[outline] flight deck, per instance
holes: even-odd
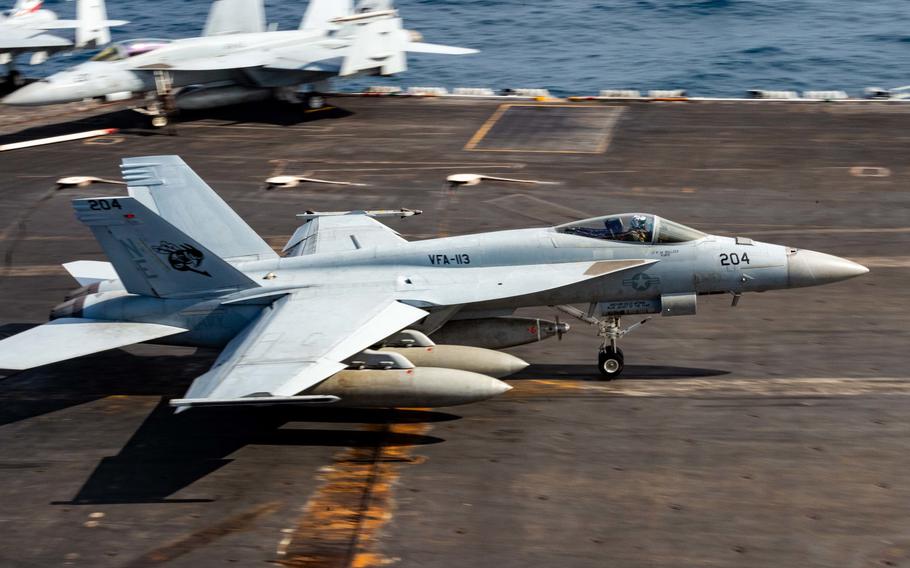
[[[910,566],[910,373],[907,366],[910,258],[910,137],[910,106],[901,103],[725,101],[601,101],[333,96],[325,110],[278,104],[187,113],[160,131],[122,103],[0,110],[0,145],[114,127],[107,136],[0,152],[0,332],[7,336],[42,321],[76,284],[59,265],[67,261],[104,258],[92,234],[73,217],[71,199],[124,194],[122,185],[57,186],[58,178],[84,175],[118,180],[121,157],[178,154],[278,251],[300,223],[297,213],[359,209],[420,209],[422,215],[384,221],[410,240],[546,225],[613,213],[647,211],[708,232],[784,244],[843,256],[871,268],[869,275],[829,286],[745,295],[735,308],[726,295],[700,297],[697,317],[654,318],[623,339],[627,367],[621,380],[602,382],[595,366],[599,342],[593,327],[547,308],[519,313],[566,321],[573,327],[565,337],[508,350],[533,364],[507,380],[514,390],[487,402],[443,409],[359,410],[296,408],[198,408],[175,416],[168,404],[213,363],[216,351],[139,345],[0,377],[0,566],[168,566],[413,567],[644,566],[833,567]],[[269,186],[266,178],[293,175],[364,185]],[[550,183],[490,181],[453,187],[445,178],[458,172]]]

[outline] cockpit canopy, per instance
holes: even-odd
[[[561,233],[605,240],[647,244],[665,244],[687,242],[697,240],[707,235],[700,231],[653,215],[640,213],[627,213],[593,218],[560,225],[556,227],[556,231]]]
[[[90,61],[117,61],[122,60],[155,50],[172,42],[174,40],[166,39],[133,39],[113,43],[92,57]]]

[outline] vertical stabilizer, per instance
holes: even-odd
[[[10,13],[10,17],[20,17],[35,13],[41,9],[44,0],[17,0]]]
[[[104,0],[77,0],[77,19],[78,25],[75,32],[76,40],[76,47],[100,46],[110,43],[111,39]]]
[[[266,31],[265,12],[262,0],[216,0],[212,3],[202,35],[207,36],[225,35],[243,33],[257,33]]]
[[[300,25],[300,29],[308,29],[329,30],[338,29],[337,25],[330,22],[335,18],[347,16],[353,13],[353,5],[352,0],[309,0],[308,6]]]
[[[150,156],[124,159],[120,165],[130,195],[181,231],[189,235],[219,256],[230,261],[260,260],[277,258],[277,254],[209,186],[178,156]]]
[[[72,200],[77,218],[90,228],[106,254],[128,292],[141,295],[171,298],[224,294],[258,286],[252,280],[208,249],[148,209],[131,196]]]

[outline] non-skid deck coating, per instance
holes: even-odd
[[[616,106],[597,106],[573,104],[521,104],[507,103],[501,105],[465,145],[465,150],[510,152],[599,153],[606,151],[613,127],[623,108]]]
[[[539,153],[541,134],[500,136],[493,123],[474,151],[465,147],[502,108],[503,101],[336,98],[335,109],[306,114],[285,106],[188,116],[170,136],[141,127],[142,117],[117,107],[0,112],[0,143],[115,125],[123,130],[107,138],[0,154],[0,321],[6,334],[40,321],[74,284],[58,265],[69,260],[102,258],[94,239],[72,218],[71,198],[120,193],[118,186],[56,190],[54,180],[65,175],[117,176],[119,157],[178,153],[272,244],[280,247],[295,228],[294,212],[324,210],[411,207],[425,214],[389,224],[411,239],[540,225],[614,212],[644,210],[723,234],[740,235],[838,254],[869,265],[871,274],[829,287],[748,295],[732,310],[726,297],[703,298],[696,318],[656,318],[625,338],[626,378],[614,383],[598,383],[592,363],[597,343],[590,328],[578,322],[564,339],[512,350],[534,364],[509,382],[516,388],[497,400],[454,409],[381,411],[200,409],[174,416],[166,404],[212,363],[215,353],[150,346],[117,350],[0,379],[0,565],[105,567],[265,565],[336,567],[727,566],[865,567],[910,565],[910,402],[907,282],[910,271],[908,207],[910,107],[890,105],[808,105],[749,103],[644,103],[545,113],[559,143],[591,147],[590,137],[573,140],[566,112],[612,117],[604,152]],[[445,179],[451,173],[476,173],[559,182],[537,186],[486,183],[449,192]],[[281,173],[366,183],[367,187],[313,186],[267,191],[262,180]],[[487,143],[525,151],[482,152]]]

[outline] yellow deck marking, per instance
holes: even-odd
[[[511,104],[502,104],[497,109],[484,123],[475,133],[465,146],[464,150],[474,150],[481,140],[487,135],[490,130],[507,110],[513,105]]]
[[[618,115],[626,109],[618,106],[597,106],[578,104],[540,104],[518,103],[505,103],[500,105],[494,113],[487,119],[464,146],[464,150],[471,151],[498,152],[539,153],[572,154],[597,154],[605,152],[608,147],[612,137],[610,133],[615,123],[615,119],[611,122],[603,139],[594,150],[536,150],[508,148],[488,148],[478,149],[477,147],[495,125],[510,108],[515,107],[575,108],[579,108],[601,110],[605,108],[615,109]]]
[[[319,474],[323,484],[310,498],[296,527],[287,532],[280,542],[277,551],[279,565],[297,568],[364,568],[388,565],[394,561],[378,553],[375,549],[380,531],[392,517],[394,505],[393,487],[398,478],[401,465],[419,463],[423,458],[412,455],[413,445],[383,445],[375,447],[353,447],[340,452],[335,456],[333,465]],[[371,425],[368,429],[394,435],[424,435],[431,427],[426,423],[409,423],[405,424]]]
[[[509,382],[514,388],[506,397],[541,396],[559,396],[560,392],[568,395],[585,393],[627,397],[683,397],[705,395],[730,396],[815,396],[910,395],[910,377],[904,378],[791,378],[749,379],[652,379],[646,380],[624,379],[620,381],[606,383],[594,381],[545,379]]]

